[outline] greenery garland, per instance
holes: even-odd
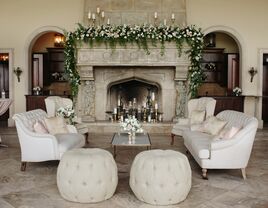
[[[185,42],[190,46],[190,50],[186,51],[189,57],[191,63],[189,67],[188,75],[189,87],[189,92],[192,97],[196,97],[198,88],[201,84],[205,77],[202,69],[200,63],[203,47],[203,34],[200,28],[196,28],[193,25],[182,28],[175,26],[171,26],[161,25],[157,26],[149,25],[136,26],[126,25],[117,25],[119,26],[108,25],[92,26],[86,27],[80,24],[78,24],[77,30],[73,32],[66,32],[65,37],[66,37],[65,48],[65,71],[69,79],[73,96],[77,96],[80,83],[80,77],[76,68],[76,49],[78,44],[87,43],[92,47],[94,43],[104,44],[114,50],[116,49],[117,44],[126,47],[127,43],[137,44],[139,48],[145,50],[148,55],[150,54],[148,47],[148,43],[156,47],[159,41],[161,44],[161,55],[164,55],[165,46],[165,42],[175,41],[176,46],[180,57],[182,50],[182,46]]]

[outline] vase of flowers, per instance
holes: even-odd
[[[126,121],[121,121],[120,124],[120,126],[122,130],[127,132],[129,135],[129,140],[134,140],[135,138],[135,136],[137,132],[142,133],[143,131],[142,127],[140,123],[135,117],[136,116],[129,116],[129,117],[124,120]]]
[[[233,90],[234,95],[236,96],[240,96],[242,92],[242,89],[238,87],[235,87]]]
[[[41,89],[41,87],[39,86],[35,86],[33,89],[34,94],[36,95],[40,95]]]
[[[58,116],[63,117],[66,121],[67,124],[74,124],[74,121],[73,121],[75,113],[74,115],[74,108],[73,110],[72,106],[65,106],[67,107],[62,107],[58,108],[56,112],[56,116]]]

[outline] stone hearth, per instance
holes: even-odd
[[[186,92],[186,81],[189,62],[187,55],[183,52],[181,57],[179,57],[175,44],[166,44],[165,54],[161,57],[160,52],[160,48],[150,48],[150,55],[147,55],[145,51],[141,50],[134,46],[130,45],[125,48],[120,46],[114,50],[108,49],[104,46],[97,46],[90,48],[85,45],[78,49],[77,56],[77,65],[82,82],[79,91],[77,103],[77,112],[84,122],[97,121],[102,121],[107,120],[106,111],[110,111],[113,108],[110,96],[110,87],[116,84],[134,80],[144,83],[150,84],[158,87],[158,99],[160,112],[163,112],[163,121],[172,121],[175,117],[184,116],[185,112],[185,105],[187,97]],[[185,47],[183,51],[189,49]],[[141,100],[137,102],[143,102]]]

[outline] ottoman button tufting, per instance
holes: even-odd
[[[116,189],[117,183],[118,183],[117,168],[116,164],[113,158],[112,154],[105,150],[96,148],[85,149],[84,147],[79,149],[74,149],[63,154],[57,170],[57,185],[60,193],[63,198],[70,201],[84,203],[93,203],[103,201],[112,197]],[[99,165],[104,164],[106,165]]]
[[[147,203],[155,205],[169,205],[178,203],[186,199],[191,187],[191,169],[187,157],[181,153],[176,151],[170,150],[151,150],[139,153],[135,158],[132,164],[129,183],[132,190],[138,199]]]

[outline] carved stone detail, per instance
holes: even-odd
[[[94,80],[93,69],[93,67],[91,66],[81,66],[77,69],[79,70],[79,74],[81,78],[81,80]]]
[[[186,115],[186,110],[187,96],[187,92],[186,81],[176,81],[175,84],[176,91],[177,95],[176,106],[176,119],[180,118],[181,117],[185,117]]]
[[[87,81],[82,82],[82,90],[83,88],[82,95],[82,101],[84,112],[84,116],[82,117],[83,121],[94,121],[95,119],[95,83],[96,82],[87,80]]]

